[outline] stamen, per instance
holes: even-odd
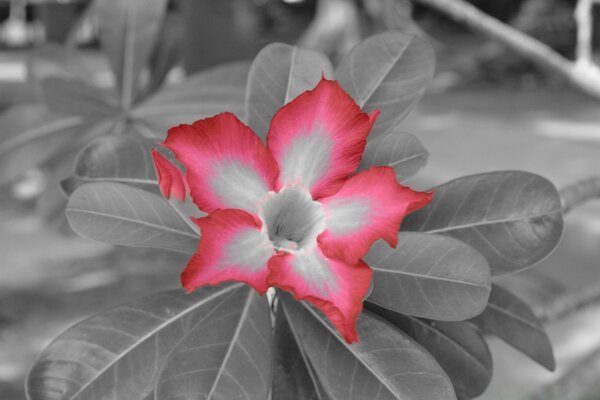
[[[262,205],[259,213],[271,241],[278,250],[295,251],[316,244],[316,237],[324,230],[324,214],[321,203],[313,201],[308,191],[296,187],[282,189],[279,193],[273,193]]]

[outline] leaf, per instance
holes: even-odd
[[[236,62],[227,64],[196,73],[181,83],[166,87],[153,96],[149,98],[132,111],[132,116],[138,124],[142,124],[150,128],[151,133],[146,136],[163,138],[170,127],[183,123],[191,123],[199,119],[228,111],[240,116],[243,112],[246,82],[249,66],[247,62]]]
[[[296,337],[284,312],[283,306],[279,305],[277,310],[274,334],[274,372],[272,388],[272,400],[287,400],[292,392],[295,400],[329,400],[320,382],[300,344],[300,338]]]
[[[189,331],[186,336],[173,350],[165,362],[155,386],[156,400],[161,400],[185,398],[267,400],[271,383],[272,339],[270,309],[265,297],[261,297],[253,289],[247,288],[237,292],[226,302],[216,308]]]
[[[184,25],[181,20],[182,16],[178,13],[167,13],[163,21],[160,34],[155,48],[150,58],[150,79],[148,85],[145,89],[147,93],[153,93],[161,86],[171,69],[180,62],[182,57],[181,44],[184,39]]]
[[[453,388],[447,376],[431,356],[402,332],[364,310],[359,317],[357,326],[360,342],[352,345],[347,344],[324,318],[305,303],[296,302],[287,294],[282,293],[281,298],[286,316],[296,337],[301,338],[303,347],[313,366],[323,386],[333,399],[358,400],[377,398],[381,400],[401,399],[405,400],[442,399],[455,399]]]
[[[117,101],[108,93],[102,89],[91,86],[83,82],[75,80],[56,77],[51,77],[43,80],[41,86],[43,99],[48,108],[67,115],[78,115],[86,118],[97,119],[112,117],[117,118],[119,110]]]
[[[483,313],[470,321],[482,329],[498,337],[513,347],[519,350],[552,372],[556,366],[552,346],[549,339],[540,322],[526,303],[512,293],[498,285],[493,285],[488,306]]]
[[[114,182],[123,183],[159,193],[157,186],[157,179],[151,155],[151,149],[157,146],[157,141],[130,134],[132,135],[105,136],[99,137],[91,142],[81,150],[75,162],[73,178],[69,180],[67,190],[69,194],[82,184],[92,182]]]
[[[335,73],[341,85],[354,99],[365,112],[370,112],[378,108],[381,112],[371,134],[374,137],[380,135],[403,119],[424,94],[426,87],[433,77],[435,66],[435,56],[432,48],[425,40],[415,35],[397,32],[388,32],[369,37],[360,43],[342,60]]]
[[[505,274],[524,269],[546,257],[557,245],[562,235],[563,225],[561,202],[557,191],[553,184],[541,176],[521,171],[500,171],[462,177],[436,187],[433,201],[426,207],[408,216],[403,223],[402,230],[436,233],[452,236],[471,245],[485,256],[490,265],[493,275]]]
[[[467,322],[446,322],[426,320],[405,315],[388,310],[367,301],[364,305],[366,309],[380,316],[400,329],[421,345],[434,357],[450,378],[459,397],[468,398],[477,397],[483,393],[491,381],[493,368],[490,351],[484,338],[474,326]]]
[[[489,268],[484,257],[471,247],[457,240],[445,236],[405,232],[399,232],[396,249],[392,249],[383,241],[377,241],[363,260],[373,269],[373,293],[367,298],[372,302],[391,310],[415,316],[445,321],[463,320],[479,314],[487,304],[491,283]]]
[[[128,110],[135,100],[139,85],[140,72],[146,65],[156,42],[167,5],[167,0],[97,0],[96,5],[97,21],[99,22],[100,38],[104,49],[108,57],[121,91],[121,105],[123,109]]]
[[[322,76],[333,77],[333,68],[328,58],[322,53],[280,43],[273,43],[263,48],[255,58],[249,72],[246,92],[245,121],[264,142],[266,139],[271,119],[277,110],[304,91],[312,89],[316,86]]]
[[[102,79],[102,74],[96,73],[100,70],[104,70],[105,66],[104,60],[96,57],[91,58],[86,52],[81,52],[72,47],[51,43],[47,43],[39,47],[29,50],[31,53],[27,61],[28,75],[35,87],[40,82],[49,77],[62,77],[66,79],[75,79],[86,82],[91,82],[95,85],[99,84]]]
[[[419,140],[415,136],[408,133],[400,132],[393,128],[384,134],[368,141],[361,162],[359,166],[359,170],[366,170],[373,166],[381,166],[383,165],[392,167],[395,171],[398,181],[402,181],[416,174],[426,164],[429,154]]]
[[[73,400],[108,399],[117,400],[143,400],[153,393],[154,384],[164,360],[177,344],[196,326],[204,323],[210,316],[220,312],[234,300],[247,293],[248,289],[240,284],[210,288],[206,287],[187,295],[182,289],[159,292],[93,316],[71,327],[57,338],[46,348],[30,371],[27,380],[26,389],[29,400],[45,400],[50,399]]]
[[[109,182],[122,183],[149,191],[162,197],[158,184],[155,169],[151,155],[151,149],[158,146],[158,141],[142,137],[135,133],[125,135],[100,137],[88,144],[78,155],[75,165],[74,176],[62,181],[61,186],[64,192],[69,195],[80,186],[86,183],[99,182]],[[189,217],[194,217],[198,218],[207,215],[199,210],[188,195],[183,203],[174,198],[168,200],[171,206],[175,209],[194,232],[199,233],[199,228]]]
[[[83,130],[85,121],[80,117],[68,117],[55,115],[42,106],[34,105],[18,105],[11,108],[0,116],[0,185],[6,184],[19,176],[29,168],[40,165],[52,157],[63,148],[69,145],[78,135],[78,130]]]
[[[104,182],[83,184],[71,195],[66,210],[68,220],[73,230],[80,235],[91,240],[127,246],[160,248],[189,254],[193,254],[196,250],[199,236],[188,225],[177,212],[164,198],[141,189],[118,183]]]

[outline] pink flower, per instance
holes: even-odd
[[[324,312],[349,344],[358,340],[355,325],[370,284],[372,271],[361,259],[375,241],[382,238],[393,247],[397,242],[397,233],[404,216],[430,202],[431,194],[414,191],[397,183],[393,169],[389,167],[375,167],[355,175],[368,135],[379,113],[365,114],[336,81],[322,79],[315,89],[305,92],[281,108],[272,119],[265,146],[252,131],[231,113],[224,113],[186,125],[171,128],[163,145],[171,151],[186,169],[185,175],[158,152],[153,152],[161,190],[166,197],[173,195],[181,200],[187,191],[196,205],[209,215],[195,220],[202,232],[197,252],[190,260],[182,275],[182,286],[189,291],[204,285],[214,285],[227,281],[243,281],[264,295],[270,285],[292,292],[297,300],[306,300]]]

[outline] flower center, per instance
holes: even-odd
[[[309,192],[296,187],[282,189],[279,193],[271,192],[269,198],[263,203],[259,213],[271,241],[278,250],[294,252],[315,244],[317,236],[324,230],[324,213],[321,203],[312,200]]]

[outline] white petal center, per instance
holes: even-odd
[[[276,249],[292,252],[314,247],[317,236],[323,231],[325,226],[324,211],[321,203],[313,201],[309,192],[299,187],[287,187],[277,193],[271,192],[266,200],[262,203],[259,214],[269,237]]]

